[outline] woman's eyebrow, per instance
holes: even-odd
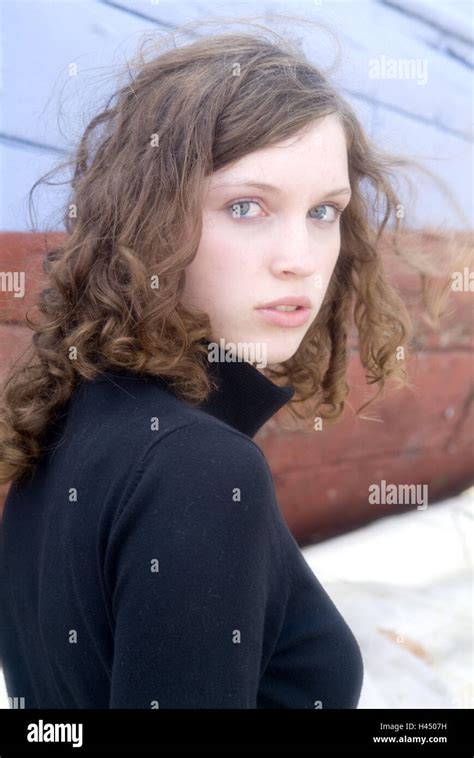
[[[217,189],[225,187],[248,186],[266,190],[275,194],[284,194],[284,191],[280,188],[270,184],[263,182],[252,181],[243,179],[241,180],[214,185],[213,189]],[[330,197],[341,194],[351,194],[351,189],[347,186],[341,188],[332,190],[320,194],[325,197]]]

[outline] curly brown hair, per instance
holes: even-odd
[[[185,402],[198,406],[214,386],[206,368],[210,321],[207,314],[188,309],[180,300],[187,266],[196,254],[202,230],[201,189],[206,176],[251,152],[284,140],[327,114],[338,114],[346,136],[352,197],[341,219],[341,251],[320,311],[293,357],[266,372],[277,383],[294,385],[295,394],[287,409],[299,421],[317,416],[333,422],[341,415],[349,388],[346,379],[349,353],[347,343],[352,314],[360,339],[360,357],[370,383],[378,384],[380,393],[388,377],[406,385],[406,352],[411,335],[411,319],[396,289],[387,279],[379,246],[380,236],[391,218],[395,235],[399,232],[398,199],[390,174],[396,164],[405,163],[372,146],[350,105],[339,95],[326,74],[308,61],[299,47],[285,38],[268,39],[268,29],[263,33],[248,32],[207,35],[191,43],[157,52],[147,61],[141,48],[132,66],[126,64],[130,79],[115,90],[103,109],[89,122],[70,160],[60,163],[75,167],[65,214],[66,235],[63,242],[47,252],[44,264],[49,286],[42,291],[37,305],[43,317],[37,324],[26,315],[26,324],[35,332],[30,345],[31,357],[20,365],[13,365],[3,383],[0,408],[0,484],[33,473],[44,449],[44,434],[62,412],[79,379],[92,379],[105,370],[121,369],[167,377],[175,393]],[[310,410],[299,411],[297,405],[311,400]],[[33,184],[30,194],[52,171]],[[240,65],[240,75],[233,75],[235,62]]]

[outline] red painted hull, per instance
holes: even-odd
[[[415,321],[417,351],[408,363],[409,375],[413,388],[386,392],[385,397],[363,411],[368,418],[356,420],[351,408],[356,409],[375,393],[374,387],[367,387],[357,351],[357,333],[353,329],[350,342],[352,351],[348,379],[351,390],[341,422],[320,432],[303,433],[286,430],[287,421],[285,408],[266,424],[256,438],[270,464],[280,505],[291,530],[302,546],[348,531],[378,518],[418,507],[405,504],[369,503],[370,487],[383,481],[388,485],[414,485],[427,486],[428,506],[460,492],[473,482],[473,446],[474,347],[472,291],[450,293],[450,315],[443,319],[440,331],[434,331],[423,318],[423,310],[417,302],[419,276],[404,269],[393,259],[390,263],[392,276]],[[7,368],[26,348],[32,335],[22,324],[25,312],[33,307],[42,279],[43,235],[0,233],[0,271],[27,271],[27,296],[21,300],[0,292],[0,366]],[[443,253],[442,240],[419,234],[415,241],[418,247],[438,245],[437,255]],[[0,512],[7,489],[7,485],[0,489]]]

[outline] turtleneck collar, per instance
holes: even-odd
[[[253,365],[245,361],[225,361],[221,360],[216,362],[208,361],[209,373],[217,382],[217,389],[211,390],[208,398],[197,407],[201,410],[221,420],[249,437],[253,437],[268,420],[293,397],[295,390],[293,386],[280,387],[263,374]],[[137,375],[126,370],[107,370],[95,380],[100,382],[120,377],[137,378]],[[166,378],[151,375],[152,380],[157,381],[169,391],[172,391]]]
[[[218,388],[212,391],[207,400],[199,406],[200,409],[216,417],[252,438],[264,424],[268,420],[293,397],[295,390],[292,386],[281,387],[277,385],[257,369],[254,365],[244,361],[226,361],[208,362],[210,375],[217,380]]]

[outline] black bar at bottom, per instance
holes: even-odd
[[[326,752],[350,754],[354,752],[393,755],[403,751],[407,756],[453,754],[473,757],[472,714],[469,710],[414,709],[306,710],[158,709],[154,710],[120,709],[107,710],[63,709],[42,710],[30,709],[0,709],[0,756],[35,754],[57,755],[102,752],[143,754],[162,750],[168,752],[211,752],[252,750],[279,752],[306,752],[322,749]]]

